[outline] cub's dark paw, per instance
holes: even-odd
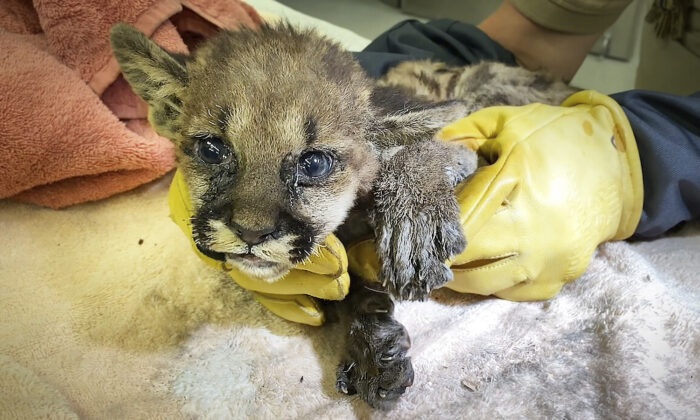
[[[425,300],[431,291],[443,285],[452,279],[452,273],[443,262],[463,250],[466,245],[460,222],[458,206],[453,189],[456,184],[474,171],[476,164],[476,155],[468,150],[433,141],[425,141],[402,149],[385,162],[375,188],[375,205],[371,212],[371,220],[374,227],[378,253],[381,264],[380,278],[383,284],[396,298],[404,300]]]
[[[360,310],[369,309],[373,312],[357,314],[351,325],[346,346],[347,353],[346,360],[338,366],[336,387],[339,391],[347,395],[357,394],[373,408],[391,409],[398,399],[413,383],[414,374],[410,357],[406,356],[410,345],[410,339],[404,327],[390,316],[394,308],[375,302]]]
[[[378,225],[377,233],[377,247],[381,262],[380,279],[389,292],[399,300],[425,300],[433,289],[440,287],[452,279],[452,273],[444,261],[461,251],[466,243],[461,230],[455,202],[455,209],[446,215],[444,209],[428,209],[410,217],[396,217],[390,212],[384,215],[390,220]],[[444,197],[445,202],[454,201],[454,197],[451,193]]]

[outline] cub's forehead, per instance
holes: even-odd
[[[224,31],[203,43],[186,64],[190,80],[191,93],[210,96],[222,92],[247,96],[272,91],[281,95],[300,90],[321,93],[331,90],[336,92],[351,88],[357,90],[368,82],[366,75],[349,53],[336,44],[312,31],[296,29],[286,25],[274,26],[264,26],[256,31],[245,29],[238,31]]]
[[[360,136],[366,117],[366,105],[358,97],[359,90],[354,90],[313,77],[303,78],[297,73],[289,73],[280,80],[275,79],[280,73],[270,73],[256,79],[245,73],[237,73],[235,78],[229,74],[216,77],[204,78],[192,77],[188,92],[183,99],[183,113],[188,120],[190,135],[200,131],[223,136],[234,142],[243,141],[251,145],[262,145],[272,141],[301,146],[317,139],[341,143],[344,138]]]
[[[214,108],[235,118],[246,121],[272,118],[276,120],[289,119],[287,114],[299,114],[301,118],[313,113],[320,119],[345,103],[354,102],[360,88],[351,89],[349,84],[327,79],[314,67],[314,63],[274,62],[269,65],[252,64],[243,65],[236,59],[227,64],[214,66],[202,66],[196,71],[189,71],[190,77],[183,100],[186,113],[214,113]]]
[[[189,81],[185,98],[194,105],[207,104],[214,100],[216,105],[233,109],[248,107],[262,108],[275,112],[284,112],[293,108],[312,108],[325,105],[329,106],[354,94],[364,86],[348,80],[329,79],[311,62],[300,64],[291,62],[277,62],[267,65],[240,65],[239,61],[234,64],[218,66],[207,66],[194,71],[189,71]]]
[[[288,149],[302,147],[309,142],[309,127],[313,128],[314,138],[320,141],[337,143],[352,137],[360,137],[367,118],[370,82],[350,55],[331,42],[311,32],[298,31],[288,27],[267,28],[256,31],[224,32],[204,43],[187,64],[189,79],[182,101],[184,118],[189,119],[189,133],[200,131],[218,135],[233,143],[240,143],[252,147],[266,147],[281,143]]]

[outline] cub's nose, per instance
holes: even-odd
[[[277,239],[279,236],[279,231],[276,226],[259,229],[249,229],[233,221],[230,221],[231,227],[243,241],[252,246],[259,244],[271,238]]]

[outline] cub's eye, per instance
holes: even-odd
[[[299,166],[302,172],[307,176],[313,178],[323,177],[329,174],[332,168],[333,162],[333,158],[325,152],[317,151],[310,151],[303,153],[299,159]]]
[[[198,155],[203,162],[213,165],[223,163],[229,160],[231,156],[231,152],[227,145],[220,139],[216,137],[209,137],[198,140],[196,147]]]

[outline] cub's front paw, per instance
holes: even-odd
[[[391,220],[380,224],[377,234],[377,246],[381,262],[380,277],[384,285],[395,298],[403,300],[425,300],[433,289],[440,287],[452,279],[452,273],[444,261],[462,250],[466,243],[455,211],[448,216],[432,209],[427,209],[409,217],[397,217],[389,212],[384,215]],[[445,202],[454,201],[454,197],[450,195],[444,197]]]
[[[377,250],[381,262],[380,277],[385,287],[398,299],[409,300],[425,300],[431,291],[443,285],[452,279],[452,274],[444,261],[462,251],[466,245],[459,218],[459,210],[453,189],[456,184],[474,171],[477,159],[473,152],[435,141],[424,141],[404,148],[396,153],[384,164],[375,188],[375,205],[371,212],[371,219],[374,225]]]
[[[410,345],[410,339],[404,327],[391,317],[390,313],[379,312],[374,314],[363,314],[353,320],[346,345],[348,354],[347,359],[338,366],[336,388],[341,392],[348,395],[357,394],[373,408],[386,409],[392,408],[399,398],[413,383],[414,374],[410,357],[406,356]]]

